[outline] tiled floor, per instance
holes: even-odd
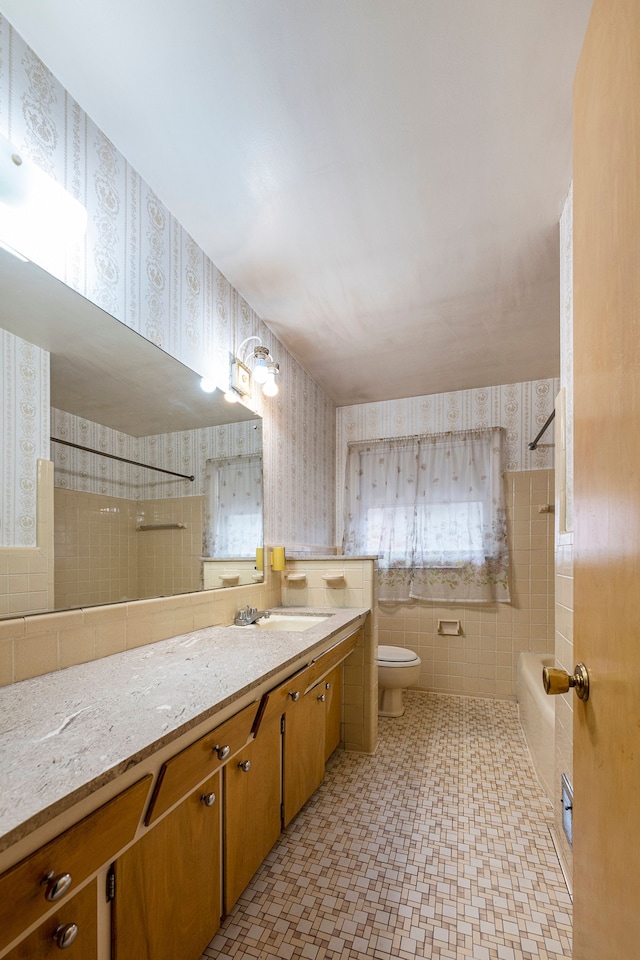
[[[571,903],[548,830],[551,811],[532,770],[517,718],[516,705],[508,702],[413,693],[405,694],[407,710],[402,719],[380,721],[380,745],[375,758],[335,752],[322,785],[283,835],[204,954],[203,960],[275,957],[314,960],[412,960],[416,957],[486,960],[533,960],[571,956]]]

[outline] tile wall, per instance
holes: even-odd
[[[33,613],[54,608],[54,579],[53,568],[54,546],[54,525],[53,508],[54,474],[53,465],[49,460],[38,459],[36,466],[36,521],[34,547],[0,547],[0,617],[14,616],[20,613]]]
[[[280,575],[268,572],[266,583],[179,596],[110,604],[74,610],[0,620],[0,686],[106,656],[208,626],[220,626],[232,623],[238,608],[249,604],[263,609],[280,604]]]
[[[141,597],[164,596],[194,591],[200,587],[204,507],[204,497],[194,497],[137,501],[59,488],[54,491],[55,609],[115,602]],[[140,524],[175,523],[183,523],[183,528],[152,531],[137,531]]]
[[[517,655],[521,650],[552,651],[554,630],[553,513],[539,514],[538,507],[554,503],[554,437],[552,428],[543,436],[535,452],[527,448],[551,414],[560,380],[549,379],[338,408],[337,414],[336,475],[337,499],[336,530],[343,530],[342,495],[347,444],[353,441],[498,425],[504,427],[508,518],[511,554],[512,601],[508,604],[451,606],[443,604],[378,604],[379,642],[415,648],[422,659],[420,685],[422,689],[479,696],[515,698]],[[462,632],[458,637],[438,635],[439,619],[460,620]]]
[[[505,478],[511,567],[511,602],[507,604],[469,604],[453,605],[430,603],[389,604],[377,603],[379,643],[404,646],[417,652],[422,661],[418,688],[436,692],[502,698],[515,698],[518,653],[530,650],[549,652],[553,650],[554,639],[554,513],[539,511],[554,501],[554,474],[551,469],[507,474]],[[438,620],[459,620],[461,632],[459,636],[438,635]]]
[[[362,607],[375,610],[376,594],[375,559],[333,557],[329,555],[322,559],[289,559],[282,577],[282,604],[288,607]],[[377,668],[376,655],[378,640],[377,617],[369,616],[365,625],[363,644],[357,647],[345,665],[344,678],[344,739],[347,749],[371,753],[377,744]]]

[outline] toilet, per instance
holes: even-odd
[[[377,662],[378,668],[378,715],[384,717],[399,717],[403,715],[404,709],[402,691],[418,682],[420,670],[421,660],[414,651],[401,647],[386,645],[379,645],[378,650]]]

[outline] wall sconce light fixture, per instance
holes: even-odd
[[[58,183],[25,156],[5,137],[0,135],[0,246],[23,260],[31,260],[59,278],[64,275],[66,257],[82,242],[86,231],[87,209]]]
[[[229,402],[236,402],[242,397],[250,397],[252,392],[252,382],[262,386],[262,394],[268,397],[274,396],[279,392],[276,377],[279,373],[279,365],[272,357],[268,348],[263,345],[259,337],[253,336],[244,340],[238,349],[238,355],[231,359],[231,373],[229,390],[225,394],[225,399]],[[241,352],[252,339],[259,342],[249,354]],[[248,364],[253,360],[253,372]]]

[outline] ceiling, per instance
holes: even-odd
[[[320,386],[340,405],[550,377],[559,373],[559,218],[571,179],[571,86],[592,0],[261,0],[28,0],[0,0],[1,11]]]

